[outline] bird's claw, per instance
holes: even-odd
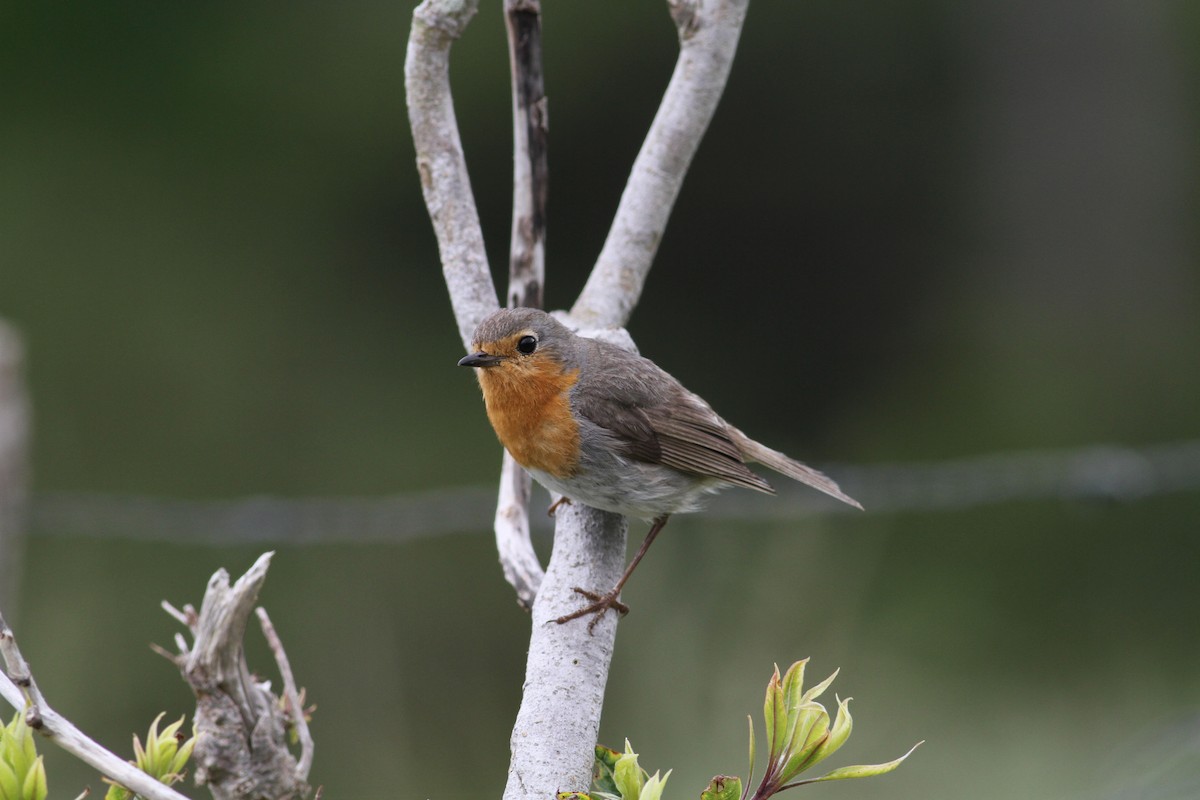
[[[610,608],[615,609],[622,616],[629,614],[629,607],[617,599],[619,595],[619,590],[614,590],[603,595],[574,586],[573,591],[592,601],[589,605],[556,619],[557,624],[563,624],[567,622],[591,614],[595,614],[588,624],[588,633],[592,633],[595,626]]]
[[[570,498],[564,495],[563,495],[548,507],[546,512],[548,517],[554,517],[559,507],[565,504],[571,504],[572,502]]]

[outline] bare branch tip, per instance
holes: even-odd
[[[163,599],[160,604],[161,608],[172,617],[182,624],[190,629],[195,625],[195,615],[193,608],[191,614],[188,613],[189,606],[185,606],[185,610],[181,610],[177,608],[167,600]]]
[[[174,665],[178,667],[180,656],[155,643],[151,642],[149,645],[150,650],[155,653],[170,661]]]

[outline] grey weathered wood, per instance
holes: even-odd
[[[286,722],[279,700],[271,691],[269,682],[256,680],[246,664],[243,643],[247,622],[265,578],[273,554],[269,552],[260,557],[243,576],[231,585],[229,574],[222,568],[210,579],[199,614],[171,612],[186,622],[194,638],[190,646],[181,641],[181,651],[173,659],[198,699],[194,722],[197,738],[192,760],[196,783],[207,786],[215,800],[299,800],[310,792],[302,770],[287,747]]]

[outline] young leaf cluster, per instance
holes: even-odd
[[[0,800],[45,800],[47,793],[47,782],[42,757],[37,755],[32,732],[25,723],[23,712],[18,711],[8,725],[0,728]]]
[[[657,771],[651,776],[638,765],[638,754],[633,751],[630,743],[626,739],[625,752],[621,753],[599,745],[595,749],[595,768],[591,795],[578,792],[564,792],[557,795],[558,800],[661,800],[664,787],[671,771],[662,776]]]
[[[182,780],[185,775],[184,768],[191,755],[196,740],[194,736],[186,740],[180,730],[184,721],[184,717],[166,726],[160,733],[158,726],[165,712],[159,714],[151,723],[144,748],[138,737],[134,735],[133,742],[135,759],[132,763],[139,769],[169,787]],[[112,784],[105,796],[105,800],[133,800],[137,795],[120,785]]]
[[[701,800],[764,800],[785,789],[819,782],[876,776],[895,770],[919,746],[920,742],[899,758],[885,763],[842,767],[813,778],[795,780],[800,774],[821,762],[841,748],[849,738],[853,723],[848,707],[851,698],[839,699],[836,714],[832,720],[826,708],[816,700],[832,685],[838,671],[808,690],[804,690],[804,672],[808,658],[792,664],[782,678],[777,666],[767,686],[764,713],[768,754],[766,773],[752,796],[750,790],[756,756],[753,719],[749,722],[750,775],[744,785],[738,776],[715,776],[701,795]],[[651,776],[641,769],[630,744],[627,740],[625,752],[619,753],[602,746],[596,747],[592,794],[577,792],[560,793],[557,800],[661,800],[662,790],[670,772],[660,778],[657,772]]]
[[[892,771],[904,761],[916,746],[902,757],[882,764],[849,766],[833,770],[818,777],[801,780],[792,779],[819,763],[842,747],[849,738],[852,728],[852,718],[848,709],[850,698],[839,699],[836,715],[831,724],[829,712],[816,700],[826,691],[837,675],[838,671],[806,691],[803,686],[804,672],[808,659],[793,663],[781,680],[778,666],[768,684],[764,706],[764,715],[768,752],[766,773],[751,800],[763,800],[782,790],[818,782],[876,776]],[[755,758],[753,723],[750,732],[750,762],[752,771]]]

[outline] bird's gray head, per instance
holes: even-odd
[[[549,366],[552,362],[561,370],[571,369],[577,364],[576,335],[546,312],[536,309],[522,308],[502,309],[485,318],[477,327],[472,338],[472,353],[459,361],[459,365],[481,368]]]

